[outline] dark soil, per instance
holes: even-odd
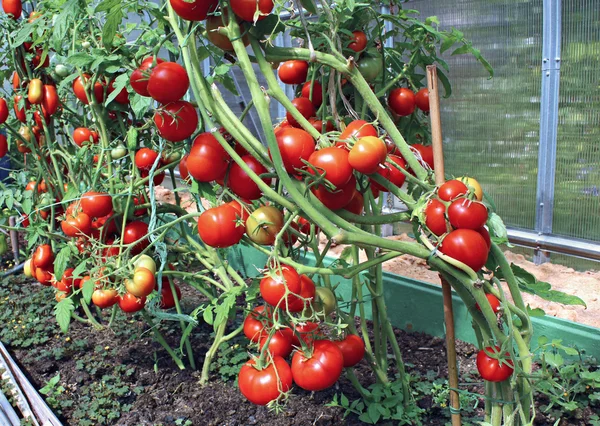
[[[210,384],[204,387],[199,386],[200,373],[189,369],[179,371],[164,350],[153,339],[145,324],[136,316],[118,315],[112,329],[97,330],[81,323],[72,323],[67,337],[59,331],[52,316],[53,294],[51,289],[14,277],[1,284],[10,286],[14,298],[28,297],[39,292],[42,300],[48,300],[44,329],[38,332],[48,334],[49,340],[24,348],[3,338],[36,387],[40,388],[60,372],[60,384],[66,389],[48,403],[57,410],[66,425],[106,424],[125,425],[349,425],[364,424],[352,413],[345,417],[343,408],[324,406],[332,401],[334,395],[343,393],[351,402],[359,397],[347,378],[342,377],[334,387],[321,392],[311,393],[295,387],[283,412],[276,414],[263,407],[253,405],[242,396],[234,384],[234,373],[216,368]],[[444,379],[447,373],[444,340],[419,333],[412,333],[396,330],[408,372],[413,376],[415,383]],[[419,406],[425,410],[422,420],[424,425],[445,425],[449,420],[447,410],[436,404],[431,396],[426,393],[417,396]],[[462,380],[475,370],[475,347],[463,342],[457,342],[457,350]],[[195,329],[191,339],[196,360],[200,365],[209,344],[212,327],[201,325]],[[181,331],[178,323],[170,322],[160,326],[172,346],[177,347]],[[354,371],[364,386],[374,382],[371,371],[364,361]],[[245,350],[246,340],[240,338],[231,341],[230,353],[241,355]],[[199,299],[183,289],[186,309],[196,307]],[[462,388],[479,395],[483,392],[479,383],[461,384]],[[474,421],[481,418],[481,408],[468,407],[467,417]],[[101,396],[105,398],[99,405],[114,407],[99,416],[98,400]],[[542,416],[536,424],[554,424]],[[585,425],[584,421],[560,424]],[[0,323],[0,331],[9,325]]]

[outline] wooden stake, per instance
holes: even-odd
[[[442,286],[445,324],[446,328],[447,361],[448,365],[448,378],[450,389],[450,398],[451,418],[452,426],[461,426],[461,422],[459,393],[454,389],[458,389],[458,378],[457,359],[455,343],[455,331],[453,313],[451,285],[444,279],[440,276]],[[437,73],[437,69],[435,65],[428,65],[426,69],[429,97],[431,130],[435,170],[435,181],[437,185],[443,184],[445,181],[441,122]]]

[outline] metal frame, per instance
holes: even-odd
[[[534,230],[542,237],[552,235],[557,144],[559,94],[561,51],[561,0],[543,0],[543,25],[542,78],[540,114],[540,135],[538,157],[538,168],[536,202],[536,213]],[[536,248],[534,262],[538,264],[549,261],[549,252]]]

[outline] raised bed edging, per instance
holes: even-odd
[[[445,333],[441,287],[436,285],[384,271],[384,295],[391,323],[396,327],[404,330],[421,332],[443,338]],[[537,337],[544,336],[553,339],[561,339],[563,344],[575,347],[584,354],[600,359],[600,329],[555,317],[532,317],[534,329],[533,348],[537,347]],[[264,268],[268,256],[250,247],[238,247],[233,249],[229,259],[233,267],[252,277],[258,275],[258,269]],[[471,324],[471,318],[466,307],[460,298],[453,291],[453,305],[457,339],[474,344],[478,343]],[[334,275],[331,279],[333,286],[338,285],[337,291],[345,301],[349,301],[351,296],[351,280]],[[314,264],[314,258],[310,252],[301,260],[306,265]],[[369,318],[371,313],[371,303],[365,303],[365,310]],[[333,263],[337,258],[325,257],[325,264]]]

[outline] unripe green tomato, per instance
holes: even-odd
[[[33,277],[32,271],[31,268],[31,259],[29,259],[25,261],[23,271],[24,269],[24,274],[25,276],[30,278]]]
[[[367,82],[371,82],[377,78],[381,73],[383,69],[383,66],[381,57],[374,57],[364,56],[357,64],[358,68],[360,72],[363,76]]]
[[[89,49],[91,47],[91,43],[88,41],[84,41],[83,43],[82,41],[81,47],[85,49]]]
[[[176,151],[173,151],[169,153],[163,153],[162,158],[165,165],[171,164],[177,162],[181,159],[181,153]]]
[[[145,268],[149,270],[154,274],[156,273],[157,267],[157,266],[154,260],[149,256],[145,254],[141,254],[141,255],[136,256],[133,260],[134,267],[137,268],[141,267]]]
[[[332,290],[326,287],[316,287],[315,293],[315,297],[313,303],[314,310],[317,315],[326,317],[335,311],[337,305],[337,301],[335,295]]]
[[[127,150],[125,146],[121,144],[111,150],[111,157],[113,160],[117,160],[122,158],[127,154]]]
[[[68,67],[62,64],[57,64],[55,67],[55,71],[56,75],[63,78],[68,76],[70,73],[70,71]]]

